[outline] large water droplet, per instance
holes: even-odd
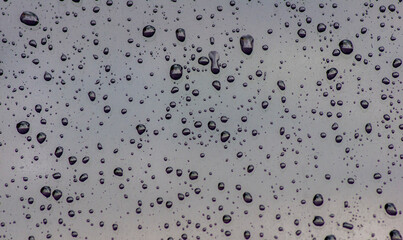
[[[240,43],[242,52],[248,55],[250,55],[253,51],[254,38],[250,35],[245,35],[240,38]]]
[[[348,55],[352,53],[353,51],[353,45],[351,41],[347,39],[344,40],[343,40],[339,43],[339,47],[340,49],[343,53]]]
[[[37,140],[41,145],[46,139],[46,134],[42,132],[41,132],[37,134]]]
[[[37,15],[34,13],[29,11],[25,11],[21,14],[20,19],[20,21],[25,24],[29,26],[35,26],[39,23],[39,19]]]
[[[313,200],[313,204],[316,206],[321,206],[323,204],[324,200],[322,195],[320,194],[315,194]]]
[[[230,137],[230,133],[227,131],[223,131],[221,134],[221,140],[222,142],[226,142]]]
[[[248,192],[244,192],[243,197],[244,201],[247,203],[251,203],[253,200],[252,195]]]
[[[183,73],[183,69],[181,65],[177,64],[173,64],[170,69],[170,76],[173,80],[177,80],[181,78]]]
[[[320,216],[315,216],[313,222],[314,225],[317,226],[323,226],[325,223],[324,219]]]
[[[176,31],[176,37],[178,41],[183,42],[185,41],[186,37],[185,30],[182,28],[178,28]]]
[[[388,214],[392,216],[396,216],[397,214],[397,210],[394,204],[392,203],[386,203],[384,207],[387,214]]]
[[[391,239],[392,240],[402,240],[402,237],[399,231],[395,229],[391,231],[390,231],[389,235]]]
[[[58,189],[55,189],[52,194],[53,198],[57,201],[62,197],[62,191]]]
[[[220,70],[218,62],[220,57],[217,51],[212,51],[209,53],[209,57],[211,61],[211,72],[215,74],[217,74],[221,71]]]
[[[153,36],[154,35],[156,31],[155,27],[151,26],[152,25],[148,25],[144,27],[143,30],[143,36],[149,38]]]
[[[43,195],[47,198],[49,198],[51,195],[51,188],[49,186],[46,186],[42,187],[40,191],[42,194]]]
[[[28,132],[30,129],[30,123],[26,121],[22,121],[18,123],[17,124],[16,126],[18,133],[23,134],[29,133]]]
[[[338,70],[335,68],[332,68],[328,69],[326,73],[328,81],[329,80],[331,80],[335,78],[338,73]]]

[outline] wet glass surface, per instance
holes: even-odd
[[[352,239],[402,239],[403,169],[402,60],[402,1],[180,1],[116,1],[73,0],[21,1],[1,0],[0,9],[0,239]]]

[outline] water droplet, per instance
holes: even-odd
[[[53,198],[57,201],[62,197],[62,191],[58,189],[55,189],[52,194]]]
[[[394,204],[392,203],[386,203],[384,207],[387,214],[388,214],[392,216],[396,216],[397,214],[397,210]]]
[[[121,176],[119,177],[123,176],[123,169],[119,167],[118,167],[114,169],[114,174],[117,176]]]
[[[198,63],[204,66],[208,64],[209,64],[210,61],[207,57],[203,56],[198,59]]]
[[[183,73],[183,69],[181,65],[177,64],[173,64],[170,69],[170,76],[173,80],[177,80],[181,78]]]
[[[211,61],[211,71],[213,74],[217,74],[221,71],[220,70],[218,62],[220,57],[217,51],[212,51],[209,53],[209,57]]]
[[[37,141],[41,144],[46,140],[46,136],[47,137],[45,133],[41,132],[37,134]]]
[[[339,47],[341,51],[342,52],[347,55],[351,54],[353,51],[353,45],[351,41],[347,39],[344,40],[343,40],[339,43]]]
[[[144,27],[143,30],[143,36],[149,38],[153,36],[154,35],[156,31],[155,27],[151,26],[152,25],[148,25]]]
[[[400,58],[396,58],[396,60],[395,58],[392,64],[393,67],[396,68],[397,68],[402,65],[402,60]]]
[[[402,237],[399,231],[395,229],[391,231],[390,231],[389,235],[391,239],[392,240],[402,240]]]
[[[44,80],[46,81],[50,81],[52,79],[52,75],[48,72],[46,71],[44,74]]]
[[[226,131],[223,131],[221,134],[221,140],[222,142],[226,142],[230,137],[230,133]]]
[[[136,126],[136,129],[139,135],[142,135],[146,130],[146,129],[145,125],[141,124],[140,124]]]
[[[183,42],[184,42],[186,37],[185,30],[182,28],[178,28],[176,31],[176,37],[178,41]]]
[[[230,215],[224,215],[223,218],[223,222],[226,224],[230,223],[232,219]]]
[[[43,195],[47,198],[49,198],[51,195],[51,188],[49,186],[46,186],[42,187],[40,191],[42,194]]]
[[[313,204],[316,206],[321,206],[323,204],[324,200],[322,195],[320,194],[315,194],[313,200]]]
[[[221,83],[217,80],[216,80],[212,82],[212,86],[217,90],[219,91],[221,88]]]
[[[304,29],[299,29],[297,33],[300,38],[305,38],[306,36],[306,30]]]
[[[351,230],[355,227],[350,223],[346,222],[343,223],[343,228],[345,228]]]
[[[16,126],[18,133],[23,134],[25,134],[29,132],[30,128],[30,123],[26,121],[22,121],[18,123],[17,124]]]
[[[284,91],[286,88],[285,84],[283,80],[279,80],[277,83],[277,87],[278,86],[280,90]]]
[[[335,68],[332,68],[328,69],[326,73],[328,81],[329,80],[331,80],[335,78],[338,73],[338,70]]]
[[[317,31],[320,32],[320,33],[325,31],[326,29],[326,25],[322,23],[319,23],[317,26]]]
[[[243,197],[244,201],[247,203],[251,203],[253,200],[252,195],[248,192],[244,192]]]
[[[191,171],[189,174],[189,179],[192,180],[196,180],[198,177],[198,173],[195,171]]]
[[[253,52],[254,38],[250,35],[245,35],[240,38],[240,43],[242,52],[248,55],[249,55]]]
[[[96,95],[94,91],[90,91],[89,93],[88,91],[88,94],[90,101],[94,101],[96,99]]]
[[[55,149],[55,153],[54,153],[57,158],[60,158],[62,156],[64,148],[63,150],[63,147],[59,146]]]
[[[369,106],[369,102],[367,100],[364,100],[360,101],[360,104],[363,109],[367,109]]]
[[[29,26],[35,26],[39,23],[39,19],[37,15],[34,13],[29,11],[25,11],[21,14],[20,19],[20,21],[25,24]]]
[[[324,240],[336,240],[336,237],[333,235],[327,235]]]
[[[367,123],[365,126],[365,130],[368,134],[372,132],[372,127],[371,123]]]
[[[325,223],[324,219],[320,216],[315,216],[313,222],[314,225],[317,226],[323,226]]]

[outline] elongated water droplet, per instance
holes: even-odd
[[[253,51],[254,39],[251,35],[247,34],[249,35],[245,35],[240,38],[240,43],[242,52],[248,55],[250,55]]]
[[[209,53],[209,57],[211,61],[211,71],[213,74],[217,74],[221,71],[220,70],[218,62],[220,57],[217,51],[212,51]]]
[[[386,203],[384,207],[387,214],[388,214],[392,216],[396,216],[397,214],[397,210],[394,204],[392,203]]]
[[[41,145],[46,139],[46,134],[42,132],[41,132],[37,134],[37,140]]]
[[[20,21],[25,24],[29,26],[35,26],[39,23],[39,19],[37,15],[34,13],[29,11],[25,11],[21,14],[20,19]]]
[[[252,195],[248,192],[244,192],[243,197],[244,201],[247,203],[251,203],[253,200]]]
[[[186,37],[185,30],[182,28],[178,28],[176,31],[176,37],[178,41],[183,42],[185,41]]]

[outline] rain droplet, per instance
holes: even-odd
[[[231,216],[227,215],[224,215],[223,218],[223,222],[226,224],[230,223],[232,219]]]
[[[121,176],[119,177],[123,176],[123,169],[119,167],[118,167],[114,169],[114,174],[117,176]]]
[[[243,197],[244,201],[247,203],[251,203],[253,200],[252,195],[248,192],[244,192]]]
[[[396,216],[397,214],[397,210],[394,204],[392,203],[386,203],[384,207],[387,214],[388,214],[392,216]]]
[[[47,198],[49,198],[51,195],[51,188],[49,186],[46,186],[42,187],[40,191],[42,194],[43,195]]]
[[[300,38],[305,38],[306,36],[306,30],[304,29],[299,29],[297,33]]]
[[[322,195],[320,194],[315,194],[313,200],[313,204],[316,206],[321,206],[323,204],[324,200]]]
[[[136,129],[139,135],[142,135],[146,130],[146,129],[145,125],[141,124],[140,124],[136,126]]]
[[[176,37],[178,41],[183,42],[185,41],[186,37],[185,30],[182,28],[178,28],[176,31]]]
[[[212,51],[209,53],[209,57],[211,61],[211,71],[213,74],[217,74],[221,71],[220,70],[218,62],[220,57],[217,51]]]
[[[57,201],[62,197],[62,191],[58,189],[55,189],[52,194],[53,198]]]
[[[314,225],[317,226],[323,226],[325,223],[324,219],[320,216],[315,216],[313,222]]]
[[[339,43],[339,47],[341,51],[342,52],[347,55],[351,54],[353,51],[353,45],[351,41],[347,39],[344,40],[343,40]]]
[[[392,240],[402,240],[402,237],[399,231],[395,229],[391,231],[390,231],[389,235],[391,239]]]
[[[58,159],[59,158],[62,156],[63,152],[63,147],[59,146],[55,149],[55,155]]]
[[[29,133],[28,132],[30,129],[30,123],[26,121],[22,121],[18,123],[17,124],[16,126],[18,133],[23,134]]]
[[[335,78],[338,73],[338,70],[335,68],[332,68],[328,69],[326,73],[328,81],[329,80],[331,80]]]
[[[392,64],[393,67],[396,68],[397,68],[402,65],[402,60],[400,58],[396,58],[396,60],[395,58]]]
[[[47,137],[45,133],[41,132],[37,134],[37,141],[41,144],[46,140],[46,136]]]
[[[195,171],[191,171],[189,174],[189,179],[192,180],[196,180],[198,177],[198,173]]]
[[[284,91],[286,88],[285,84],[283,80],[279,80],[277,83],[277,87],[278,86],[280,90]]]
[[[148,25],[144,27],[143,30],[143,36],[149,38],[153,36],[154,35],[156,31],[155,27],[151,26],[152,25]]]
[[[326,25],[322,23],[319,23],[317,26],[317,31],[320,32],[320,33],[325,31],[326,29]]]
[[[198,59],[198,63],[204,66],[208,64],[210,63],[208,62],[210,62],[208,58],[204,56],[203,56]]]
[[[29,11],[25,11],[21,14],[20,19],[20,21],[25,24],[29,26],[35,26],[39,23],[39,19],[37,15],[34,13]]]
[[[173,80],[177,80],[181,78],[183,73],[183,69],[181,65],[177,64],[173,64],[170,69],[170,76]]]
[[[52,79],[52,75],[48,72],[46,71],[44,74],[44,80],[49,81]]]
[[[240,38],[240,43],[242,52],[248,55],[250,55],[252,52],[253,51],[254,39],[251,35],[247,34],[249,35],[245,35]]]
[[[230,137],[230,133],[227,131],[223,131],[221,134],[221,140],[222,142],[226,142]]]

